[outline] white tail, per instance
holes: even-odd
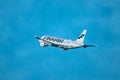
[[[83,43],[87,30],[86,29],[84,30],[83,31],[80,35],[76,41],[76,42],[81,43]]]

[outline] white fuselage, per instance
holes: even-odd
[[[53,37],[49,36],[42,36],[40,40],[39,41],[41,46],[45,47],[50,45],[51,46],[58,47],[66,50],[67,49],[78,48],[83,46],[85,44],[81,43],[77,43],[76,41],[68,40],[60,38]]]
[[[79,37],[78,37],[76,41],[68,40],[60,38],[53,37],[49,36],[43,36],[40,38],[36,36],[34,37],[39,40],[40,44],[40,46],[44,47],[48,46],[52,46],[64,49],[64,50],[77,48],[82,47],[86,48],[87,47],[97,47],[94,45],[89,45],[83,44],[84,40],[87,30],[85,30],[87,29],[83,30]]]

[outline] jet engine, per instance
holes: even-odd
[[[40,46],[44,47],[48,46],[48,44],[43,42],[39,44],[41,45]]]

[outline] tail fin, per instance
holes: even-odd
[[[84,30],[83,31],[76,41],[76,42],[81,43],[83,43],[87,30],[86,29]]]

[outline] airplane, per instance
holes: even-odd
[[[85,28],[80,35],[77,39],[77,40],[74,41],[61,38],[60,38],[49,36],[45,35],[47,36],[37,37],[35,34],[34,38],[35,36],[36,40],[37,38],[40,43],[40,46],[44,47],[51,46],[60,48],[64,50],[73,49],[77,48],[81,48],[84,47],[82,48],[91,47],[96,47],[96,45],[87,45],[83,43],[84,41],[84,39],[86,35],[87,30]]]

